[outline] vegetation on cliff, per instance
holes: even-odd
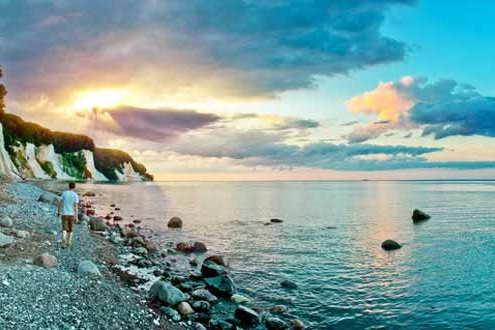
[[[146,172],[146,167],[143,165],[134,161],[130,155],[120,150],[113,149],[99,148],[95,148],[94,152],[95,168],[99,171],[104,175],[110,180],[117,180],[118,178],[116,171],[123,174],[123,164],[130,163],[135,172],[139,173],[145,177],[149,180],[153,180],[153,176]]]
[[[4,100],[7,93],[7,91],[4,85],[2,84],[0,84],[0,119],[5,109],[5,102]],[[0,78],[2,78],[3,74],[1,66],[0,67]]]

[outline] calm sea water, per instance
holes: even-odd
[[[313,329],[495,329],[495,182],[419,182],[255,182],[203,183],[196,182],[176,183],[139,183],[123,185],[79,185],[80,191],[91,190],[102,193],[97,209],[103,213],[108,205],[114,202],[120,206],[124,215],[142,219],[144,224],[158,232],[162,241],[192,239],[204,241],[212,251],[227,255],[231,261],[234,278],[241,288],[242,293],[252,298],[255,304],[265,308],[278,304],[288,304],[291,314],[301,319]],[[412,224],[411,215],[413,208],[420,208],[432,216],[431,220],[419,225]],[[386,252],[380,248],[381,241],[391,238],[404,244],[402,250]],[[180,232],[166,230],[167,220],[173,216],[180,216],[186,224]],[[283,278],[298,282],[299,288],[295,290],[282,289],[279,284]],[[286,220],[283,224],[263,226],[272,217]]]

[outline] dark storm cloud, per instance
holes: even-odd
[[[182,110],[168,109],[154,110],[131,107],[121,107],[106,111],[102,111],[96,110],[94,119],[95,127],[99,130],[109,131],[122,136],[133,138],[143,139],[155,142],[162,142],[176,137],[189,131],[205,127],[219,121],[221,117],[208,113],[202,113],[192,110]],[[113,120],[109,122],[101,120],[97,116],[107,115]]]
[[[92,67],[114,70],[113,74],[136,72],[143,66],[153,67],[164,76],[173,69],[187,71],[184,85],[196,80],[200,75],[217,74],[221,77],[227,75],[239,85],[232,92],[247,95],[270,95],[285,90],[314,87],[314,75],[330,76],[373,65],[402,60],[407,52],[407,46],[402,42],[383,35],[381,31],[387,9],[392,5],[416,3],[410,0],[350,1],[345,0],[249,1],[245,0],[219,1],[194,0],[186,1],[119,0],[91,2],[80,0],[34,1],[22,0],[0,1],[0,57],[13,87],[33,88],[54,87],[67,82],[59,79],[78,79],[75,70],[88,70]],[[36,74],[45,76],[45,85],[31,78]],[[73,68],[68,62],[76,60],[83,67]],[[54,52],[61,55],[51,56]]]

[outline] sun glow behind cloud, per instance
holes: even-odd
[[[74,104],[72,106],[73,109],[78,111],[96,108],[113,108],[121,104],[126,101],[125,98],[126,94],[124,90],[112,89],[100,89],[102,90],[90,91],[86,91],[78,93],[76,95]]]

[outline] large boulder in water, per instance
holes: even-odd
[[[283,321],[277,318],[271,317],[269,317],[266,321],[265,323],[268,330],[281,330],[288,329],[289,327],[289,325]]]
[[[225,266],[223,267],[228,267],[228,261],[225,257],[218,255],[213,255],[204,259],[204,262],[209,261],[211,261],[217,264],[218,265]]]
[[[162,302],[168,305],[173,306],[177,305],[186,300],[184,293],[170,283],[165,281],[159,280],[152,285],[149,291],[150,298],[156,298]]]
[[[171,228],[182,228],[182,224],[183,226],[182,220],[178,217],[173,217],[169,220],[168,225],[168,227]]]
[[[413,221],[416,222],[424,221],[430,219],[430,216],[422,211],[418,209],[414,209],[413,211],[412,218]]]
[[[214,277],[226,274],[228,272],[227,271],[224,266],[219,265],[213,262],[213,261],[208,260],[203,262],[201,269],[201,274],[206,278]]]
[[[255,326],[259,324],[260,322],[260,318],[258,314],[253,310],[249,308],[242,305],[240,305],[236,308],[235,313],[235,317],[241,321],[243,323],[250,326]]]
[[[385,240],[381,245],[382,249],[387,250],[387,251],[400,249],[403,246],[396,241],[388,239],[390,240]]]
[[[236,291],[234,282],[230,276],[225,274],[226,275],[215,276],[217,277],[206,278],[205,281],[209,289],[214,293],[218,295],[226,298],[230,298]]]

